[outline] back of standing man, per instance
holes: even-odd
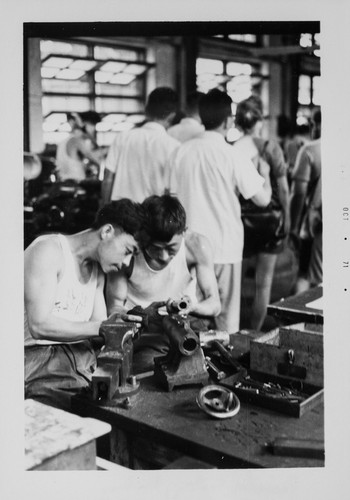
[[[140,203],[149,195],[163,195],[165,187],[165,180],[167,164],[170,156],[179,144],[179,142],[167,134],[167,130],[171,124],[177,110],[178,98],[174,90],[167,87],[158,87],[149,95],[145,110],[147,121],[143,126],[118,134],[111,146],[107,155],[105,175],[102,186],[102,203],[126,197]]]
[[[213,251],[215,275],[217,279],[222,309],[221,314],[215,318],[216,328],[234,332],[239,331],[240,309],[241,272],[243,245],[243,227],[238,193],[260,206],[266,206],[271,200],[271,190],[268,165],[259,175],[251,160],[235,151],[225,140],[226,134],[233,122],[231,107],[232,99],[224,92],[214,89],[202,97],[199,103],[199,113],[206,130],[202,136],[183,143],[174,154],[171,160],[170,190],[179,197],[187,213],[189,229],[204,235],[210,240]]]

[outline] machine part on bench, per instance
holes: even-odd
[[[184,296],[179,299],[180,300],[169,299],[166,305],[166,309],[169,315],[170,314],[174,314],[187,315],[191,306],[191,300],[189,296]]]
[[[188,321],[181,317],[169,316],[163,317],[163,324],[164,334],[168,336],[170,343],[169,353],[165,356],[155,358],[155,364],[154,373],[157,380],[170,391],[176,386],[195,384],[204,384],[208,383],[208,372],[206,368],[204,356],[203,352],[199,344],[199,338],[190,327]]]
[[[196,399],[199,408],[212,417],[220,419],[226,419],[234,416],[240,411],[240,402],[237,396],[230,389],[217,385],[209,385],[201,389]]]
[[[228,332],[226,331],[222,331],[216,330],[210,329],[212,330],[203,331],[199,331],[198,333],[200,341],[200,345],[203,347],[208,348],[206,347],[211,347],[212,343],[217,341],[218,342],[224,346],[229,346],[230,340],[230,336]]]
[[[208,371],[212,375],[219,381],[225,378],[226,378],[227,374],[224,372],[218,369],[209,356],[205,356],[205,359]]]
[[[138,329],[135,324],[106,320],[101,326],[101,334],[104,338],[105,344],[97,358],[97,367],[92,376],[92,399],[102,406],[114,406],[119,405],[121,401],[138,392],[140,384],[136,377],[132,375],[133,341],[138,333]]]

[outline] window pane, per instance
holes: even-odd
[[[202,73],[207,73],[222,74],[224,69],[223,62],[218,60],[198,58],[196,62],[196,71],[197,75],[204,74]]]
[[[82,111],[86,111],[90,109],[90,103],[89,99],[84,97],[56,96],[44,96],[42,100],[43,113],[44,117],[52,111],[60,111],[64,112],[69,111],[77,112]]]
[[[128,61],[136,61],[142,57],[142,52],[140,51],[131,50],[111,47],[95,46],[94,49],[94,57],[97,59],[109,60],[110,59],[120,59]]]
[[[96,97],[96,111],[100,113],[114,113],[112,112],[121,113],[142,113],[144,106],[142,102],[134,99],[116,98],[106,98]]]
[[[228,62],[227,65],[226,70],[228,75],[232,75],[233,76],[242,74],[249,75],[252,73],[252,66],[248,64],[244,64],[235,62]]]
[[[257,37],[256,39],[256,35],[250,34],[230,34],[232,35],[228,35],[228,38],[232,40],[243,41],[241,42],[252,43],[256,43]]]
[[[311,78],[307,75],[300,75],[299,80],[299,84],[298,101],[300,104],[307,105],[311,104]]]
[[[249,75],[242,75],[235,77],[227,83],[227,91],[233,101],[237,103],[247,98],[251,95],[252,91],[252,84],[251,79]]]
[[[67,55],[71,56],[84,57],[88,56],[88,46],[85,44],[72,43],[59,41],[45,40],[40,40],[40,46],[42,59],[46,57],[47,55],[52,54],[60,54]]]
[[[117,96],[115,95],[136,96],[143,95],[143,82],[139,80],[135,80],[128,85],[117,85],[98,83],[95,87],[97,95],[110,95]]]
[[[307,33],[304,33],[300,35],[300,46],[304,47],[308,47],[312,46],[312,35]]]
[[[68,81],[64,80],[46,79],[42,79],[42,86],[43,92],[54,92],[71,93],[75,93],[88,94],[90,90],[89,83],[79,80]]]
[[[319,76],[315,76],[314,78],[313,76],[313,98],[312,100],[314,105],[321,105],[320,94],[321,79]]]

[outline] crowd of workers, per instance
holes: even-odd
[[[25,250],[25,395],[54,405],[54,391],[76,391],[88,385],[96,364],[96,355],[91,340],[99,335],[101,324],[113,313],[122,321],[140,321],[137,316],[127,314],[136,304],[146,308],[161,307],[170,298],[176,299],[187,294],[191,299],[190,315],[205,319],[213,328],[234,333],[240,330],[241,273],[243,255],[256,255],[255,295],[250,316],[252,329],[261,330],[265,318],[277,256],[291,240],[301,261],[296,292],[322,283],[322,202],[321,198],[320,113],[313,115],[312,136],[302,145],[295,140],[283,148],[276,140],[263,137],[263,108],[260,98],[253,96],[239,103],[234,118],[232,114],[232,100],[227,93],[215,88],[206,94],[195,92],[189,96],[185,115],[174,125],[178,110],[178,96],[171,88],[161,87],[150,93],[145,109],[146,120],[143,125],[117,134],[104,161],[104,176],[101,193],[101,207],[91,228],[73,235],[54,234],[39,237]],[[102,161],[94,149],[94,127],[99,119],[94,112],[72,116],[72,135],[57,148],[57,166],[61,179],[81,180],[84,176],[84,157],[100,168]],[[245,237],[241,214],[241,199],[250,200],[257,207],[268,207],[277,202],[283,215],[280,233],[270,240],[249,242]],[[140,370],[167,349],[158,331],[153,337],[136,347],[141,356]],[[226,140],[228,132],[234,124],[243,134],[233,145]]]

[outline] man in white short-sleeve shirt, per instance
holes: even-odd
[[[260,176],[249,158],[238,154],[225,140],[226,134],[232,123],[231,98],[224,92],[214,89],[200,99],[199,113],[206,130],[202,136],[188,141],[180,146],[171,158],[169,187],[171,192],[177,195],[185,208],[187,215],[189,229],[205,235],[211,243],[214,256],[215,272],[218,282],[222,311],[215,320],[217,329],[233,332],[239,331],[241,279],[241,267],[243,250],[244,232],[241,217],[241,210],[238,195],[242,194],[244,198],[250,199],[259,206],[266,206],[271,200],[271,187],[269,179],[269,168],[266,164]]]
[[[175,125],[171,126],[168,130],[168,134],[182,143],[199,136],[203,134],[205,130],[200,118],[198,108],[199,99],[205,94],[201,92],[196,91],[189,94],[186,101],[186,116],[182,118],[180,122]]]
[[[150,94],[146,106],[146,113],[147,121],[143,126],[118,134],[111,145],[106,160],[105,173],[102,185],[102,199],[100,203],[104,204],[111,200],[127,198],[137,202],[141,202],[150,195],[163,195],[165,187],[166,171],[169,158],[179,143],[178,141],[168,135],[167,131],[176,113],[178,100],[177,95],[170,87],[158,87]]]

